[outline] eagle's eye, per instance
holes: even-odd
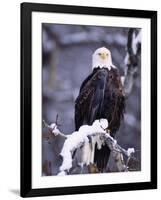
[[[101,53],[98,53],[99,56],[101,56]]]

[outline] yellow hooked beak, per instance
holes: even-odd
[[[100,56],[103,60],[107,59],[108,55],[105,53],[101,53]]]

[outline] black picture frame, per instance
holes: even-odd
[[[20,191],[22,197],[32,197],[37,196],[56,195],[77,194],[90,193],[109,192],[118,191],[141,190],[146,189],[157,189],[157,12],[155,11],[134,10],[122,9],[105,8],[91,7],[75,6],[57,5],[46,4],[28,3],[22,3],[21,6],[21,142],[21,193]],[[31,146],[32,138],[32,129],[31,131],[32,123],[32,117],[31,113],[32,105],[31,99],[32,95],[32,79],[31,81],[32,73],[31,67],[32,55],[31,49],[32,45],[31,25],[32,11],[43,12],[70,13],[91,15],[118,16],[125,17],[146,18],[150,19],[151,23],[151,164],[151,181],[149,182],[129,183],[101,185],[69,187],[49,188],[42,188],[32,189],[32,171],[31,166],[32,162],[31,158],[32,150]]]

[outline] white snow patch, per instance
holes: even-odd
[[[113,142],[114,140],[114,146],[118,145],[117,144],[117,142],[114,138]]]
[[[127,53],[124,59],[124,62],[127,66],[129,63],[129,53]]]
[[[132,153],[135,153],[135,149],[133,148],[128,148],[127,153],[128,157],[131,156]]]
[[[104,119],[100,119],[99,123],[101,123],[101,127],[104,129],[107,129],[108,125],[108,121]]]
[[[121,76],[121,82],[123,86],[125,81],[125,76]]]
[[[56,136],[60,134],[60,132],[56,124],[54,123],[53,122],[50,126],[51,130],[52,128],[52,133]]]
[[[58,173],[57,176],[62,176],[66,175],[66,172],[64,171],[62,171]]]
[[[99,120],[95,120],[92,126],[86,125],[81,126],[78,131],[74,132],[70,135],[68,137],[65,141],[61,152],[60,154],[63,158],[63,162],[60,168],[60,172],[61,171],[69,170],[72,166],[72,153],[75,149],[80,147],[83,143],[88,143],[89,141],[87,136],[91,136],[97,133],[106,133],[105,129],[108,127],[108,121],[105,119],[101,119]],[[88,157],[88,162],[92,161],[89,158]],[[88,148],[89,150],[89,147]],[[92,156],[93,158],[93,155]]]

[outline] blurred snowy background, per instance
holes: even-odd
[[[61,131],[68,134],[75,130],[74,121],[74,102],[78,94],[81,83],[91,72],[91,67],[92,55],[95,50],[100,47],[105,46],[111,51],[112,55],[113,64],[119,68],[121,75],[123,75],[125,67],[124,60],[126,54],[127,38],[129,28],[109,27],[90,26],[78,25],[42,24],[42,78],[43,82],[42,87],[42,118],[50,124],[56,120],[56,116],[58,113],[58,123],[62,125],[59,127]],[[140,110],[141,96],[141,80],[140,67],[136,77],[132,92],[126,103],[126,111],[124,120],[116,137],[120,145],[126,149],[133,146],[137,151],[135,155],[139,162],[140,163],[135,170],[140,170],[141,158],[141,114]],[[59,156],[64,140],[59,137],[48,141],[42,137],[42,175],[56,175],[58,171],[58,168],[61,163],[61,160]],[[45,135],[47,130],[43,127],[43,136]],[[114,172],[114,169],[110,170]]]

